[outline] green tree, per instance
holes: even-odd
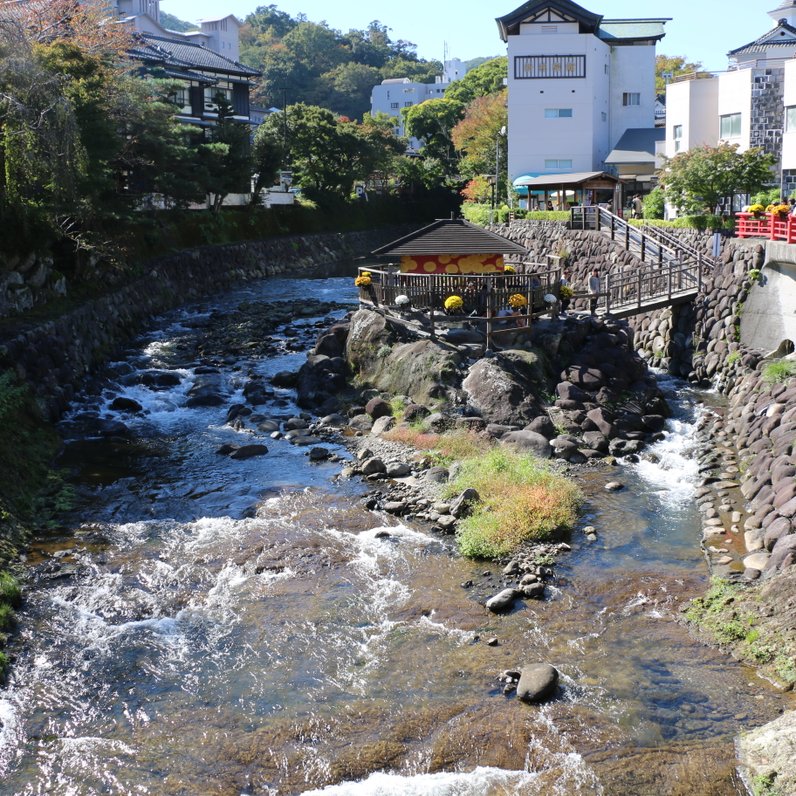
[[[691,213],[710,212],[722,200],[737,194],[751,194],[761,189],[772,182],[774,157],[757,148],[738,153],[736,144],[723,143],[716,147],[703,146],[690,149],[667,160],[660,174],[660,182],[666,193],[666,197],[680,212]]]
[[[129,76],[125,81],[120,96],[120,108],[123,145],[114,162],[120,189],[130,201],[140,205],[147,197],[160,196],[167,207],[184,207],[190,203],[204,201],[206,190],[200,179],[198,152],[202,131],[193,126],[180,124],[175,120],[173,98],[176,85],[173,81],[150,80],[144,81]]]
[[[252,145],[252,166],[254,173],[252,188],[251,205],[259,204],[262,192],[265,188],[275,184],[280,168],[287,163],[282,140],[274,137],[273,131],[266,126],[260,125],[256,131]],[[283,113],[273,115],[283,118]]]
[[[655,87],[656,93],[664,93],[666,84],[669,79],[682,75],[699,72],[702,68],[701,62],[688,62],[684,56],[668,56],[664,54],[657,54],[655,64]]]
[[[233,119],[234,113],[231,105],[224,95],[220,93],[215,96],[217,111],[216,125],[211,130],[211,141],[199,146],[199,159],[202,166],[206,190],[211,198],[211,208],[215,213],[221,208],[224,198],[231,193],[248,193],[250,189],[250,181],[252,170],[250,136],[248,126]]]
[[[492,60],[487,61],[468,72],[459,80],[453,82],[445,92],[445,98],[458,101],[467,106],[477,98],[500,92],[504,89],[507,76],[507,57],[499,57]]]
[[[392,169],[392,161],[404,148],[404,144],[392,134],[391,125],[379,119],[369,120],[363,124],[337,117],[327,109],[300,103],[287,107],[287,140],[289,149],[286,156],[292,168],[295,183],[315,200],[322,202],[328,197],[347,198],[352,191],[355,181],[365,181],[375,172],[383,173]],[[273,114],[265,120],[257,134],[257,146],[265,146],[266,140],[275,150],[282,147],[285,117],[281,114]]]
[[[347,60],[347,54],[345,50],[339,33],[328,27],[325,23],[319,24],[306,21],[300,23],[282,38],[282,42],[293,55],[312,72],[319,75],[332,70]]]
[[[457,172],[458,161],[452,139],[453,128],[464,118],[465,106],[460,101],[444,98],[429,100],[401,111],[404,116],[406,134],[423,140],[422,157],[435,159],[446,165],[446,173],[451,175]]]
[[[329,106],[333,111],[350,118],[360,119],[370,108],[370,94],[373,86],[380,82],[381,78],[379,70],[374,67],[347,61],[322,77],[329,89]]]

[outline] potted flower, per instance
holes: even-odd
[[[526,307],[528,302],[525,296],[518,293],[510,296],[508,300],[508,304],[512,309],[516,310],[520,310]]]
[[[765,208],[761,203],[756,203],[748,206],[747,211],[757,217],[759,217],[765,212]]]
[[[365,288],[372,285],[372,280],[370,272],[366,271],[362,271],[354,280],[356,287]]]
[[[462,313],[464,306],[464,302],[461,296],[455,295],[451,295],[445,299],[444,304],[445,312],[449,315],[457,315]]]

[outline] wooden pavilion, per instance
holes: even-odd
[[[378,268],[361,266],[357,280],[361,303],[420,312],[430,325],[432,336],[435,327],[464,321],[482,323],[491,339],[494,318],[504,313],[507,307],[513,307],[516,326],[529,324],[533,316],[550,310],[550,299],[557,300],[561,274],[558,268],[551,268],[545,263],[525,263],[529,250],[509,239],[461,219],[436,221],[371,252],[373,258],[386,259],[390,264]],[[506,256],[511,256],[515,264],[505,263]]]

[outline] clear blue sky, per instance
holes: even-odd
[[[273,5],[294,17],[302,12],[313,22],[325,21],[333,28],[344,31],[364,28],[375,19],[390,28],[392,40],[404,39],[416,44],[419,57],[442,59],[446,41],[449,56],[467,60],[475,57],[503,54],[505,50],[494,19],[518,8],[522,1],[489,3],[480,0],[310,0],[161,0],[161,9],[188,21],[232,12],[242,19],[259,5]],[[773,24],[766,12],[780,5],[779,0],[669,0],[657,2],[646,0],[587,0],[582,6],[607,18],[672,18],[666,26],[667,35],[658,46],[658,52],[670,55],[684,55],[691,61],[701,61],[705,69],[716,71],[727,68],[726,52],[753,40],[767,31]]]

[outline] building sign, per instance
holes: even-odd
[[[586,74],[586,57],[582,55],[540,55],[538,56],[516,56],[514,60],[514,75],[515,79],[585,78]]]

